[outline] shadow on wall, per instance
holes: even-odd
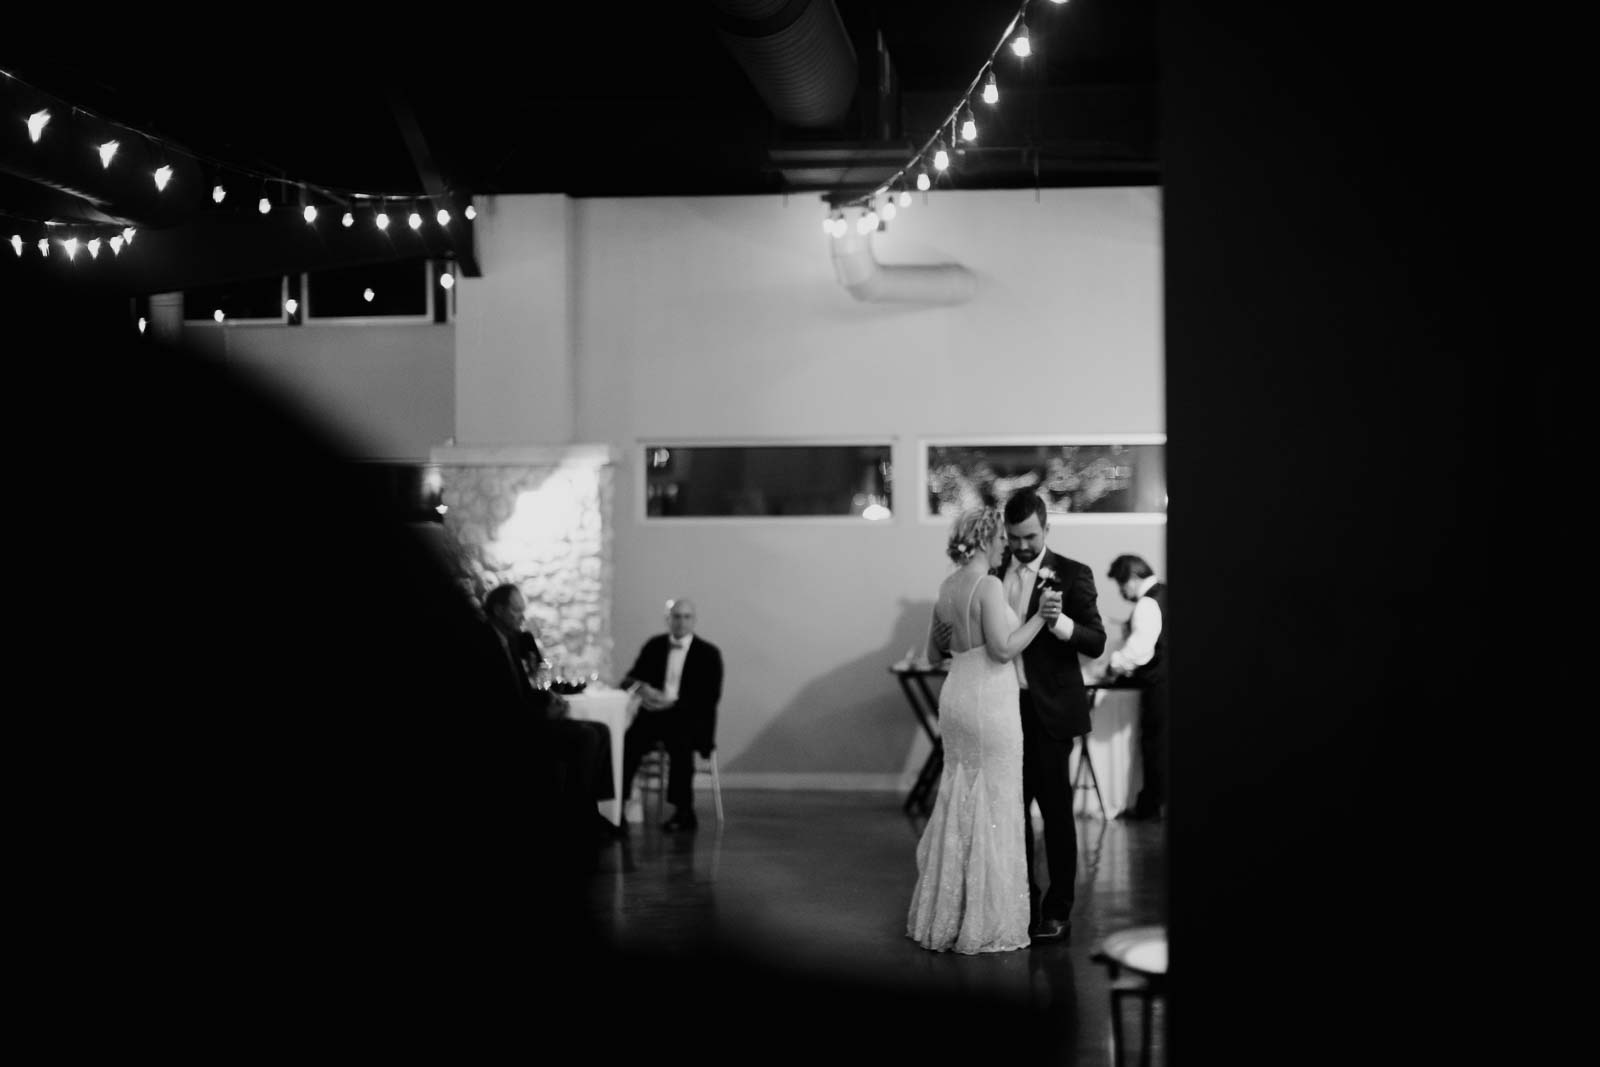
[[[727,769],[737,773],[877,775],[899,779],[907,763],[908,753],[921,731],[890,668],[911,647],[922,653],[935,601],[901,599],[895,623],[881,644],[839,665],[806,684]]]

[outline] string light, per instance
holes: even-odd
[[[920,171],[917,176],[916,183],[918,190],[925,192],[931,187],[931,181],[926,171]]]
[[[942,172],[948,169],[949,165],[949,156],[947,151],[942,145],[935,153],[933,162],[935,169]]]
[[[312,205],[306,205],[303,210],[302,214],[305,222],[309,224],[314,222],[318,214],[317,208]]]
[[[226,190],[221,183],[215,185],[212,191],[212,198],[215,203],[220,204],[223,202],[226,196]]]
[[[389,224],[389,217],[386,212],[380,210],[375,219],[375,224],[379,230],[386,231]]]
[[[74,260],[78,249],[79,241],[75,236],[64,240],[62,244],[67,254],[69,261]]]
[[[346,228],[353,226],[354,222],[354,218],[353,214],[347,211],[343,215],[341,219],[341,225]]]
[[[872,210],[868,210],[857,220],[857,229],[859,234],[865,235],[875,231],[878,227],[879,221],[879,217],[876,212]]]
[[[262,196],[258,203],[258,210],[260,214],[265,215],[270,213],[272,206],[269,200],[266,196]]]
[[[122,236],[125,243],[131,246],[133,242],[135,234],[135,228],[131,227],[125,227],[122,231]]]
[[[155,170],[153,177],[158,191],[164,191],[172,176],[172,167],[164,165]]]
[[[146,317],[141,316],[138,320],[138,329],[141,334],[145,333],[148,325]]]
[[[299,304],[297,300],[291,297],[285,301],[285,310],[288,316],[294,316],[297,312],[299,308]]]
[[[897,205],[893,199],[889,199],[883,205],[881,209],[881,217],[886,222],[891,221],[895,218],[898,211]]]
[[[1017,35],[1011,42],[1012,51],[1018,58],[1028,58],[1031,54],[1031,45],[1026,24],[1020,24]]]
[[[376,296],[374,290],[369,287],[363,291],[363,299],[367,302],[372,302]]]
[[[20,257],[23,253],[23,242],[19,234],[15,234],[10,238],[10,242],[16,254]]]
[[[421,215],[413,210],[408,216],[408,223],[411,229],[415,230],[419,230],[423,221]]]
[[[42,238],[38,241],[37,246],[42,256],[48,257],[49,252],[49,242],[47,238]]]
[[[98,146],[98,152],[103,166],[108,168],[111,161],[117,151],[120,143],[115,140],[111,140]]]
[[[89,240],[86,246],[92,258],[97,259],[102,242],[98,236]]]
[[[999,99],[999,94],[996,80],[992,71],[991,71],[984,87],[982,94],[982,100],[989,105],[994,105],[998,103]]]
[[[215,322],[222,324],[225,320],[225,316],[224,311],[219,308],[214,311],[213,317]]]
[[[903,189],[899,195],[899,206],[902,208],[908,208],[912,206],[913,200],[911,193]]]
[[[51,114],[47,109],[42,109],[30,115],[26,121],[31,142],[36,143],[40,141],[44,128],[50,122]]]
[[[441,208],[436,215],[436,220],[439,226],[443,227],[449,224],[451,217],[448,210]]]
[[[469,221],[475,220],[477,213],[475,207],[469,204],[464,211],[465,218]]]
[[[121,235],[119,234],[111,236],[109,243],[115,256],[119,254],[125,242]]]
[[[440,275],[439,283],[443,289],[449,290],[452,289],[455,283],[455,277],[451,272],[446,271]]]
[[[978,138],[978,130],[973,113],[969,110],[966,114],[963,120],[961,130],[961,136],[964,141],[971,142],[975,142]]]

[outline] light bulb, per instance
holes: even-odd
[[[367,302],[372,302],[375,297],[374,291],[369,287],[364,290],[363,295],[363,299]]]
[[[40,140],[44,127],[49,123],[51,116],[48,110],[42,109],[31,114],[26,121],[31,142],[36,143]]]
[[[225,319],[225,315],[222,309],[215,309],[213,316],[214,320],[219,324],[223,323]]]
[[[1031,53],[1031,45],[1027,34],[1027,30],[1025,26],[1018,31],[1018,35],[1011,41],[1011,47],[1015,55],[1021,58],[1027,58]]]
[[[312,205],[306,205],[302,213],[304,219],[308,224],[314,222],[317,216],[317,208]]]
[[[947,151],[942,146],[936,153],[934,159],[934,165],[937,170],[942,171],[946,170],[949,165],[949,156]]]
[[[974,118],[969,114],[962,123],[961,133],[963,140],[971,142],[977,140],[978,136],[978,130]]]
[[[271,205],[269,200],[266,196],[262,196],[258,203],[258,210],[263,215],[268,214],[271,210]]]
[[[49,242],[47,238],[42,238],[38,241],[37,246],[42,256],[48,256],[49,252]]]
[[[833,231],[833,215],[826,216],[822,222],[822,227],[825,234],[831,235]]]
[[[464,211],[465,218],[470,221],[475,219],[478,216],[474,206],[469,204]]]
[[[993,105],[997,103],[999,98],[997,83],[992,73],[991,73],[983,89],[981,98],[986,104]]]
[[[895,200],[891,199],[885,202],[881,210],[881,216],[886,221],[892,221],[896,215],[898,210]]]
[[[387,230],[389,223],[389,216],[381,210],[376,217],[375,223],[380,230]]]
[[[898,201],[901,208],[908,208],[912,206],[913,200],[910,192],[903,190],[899,195]]]
[[[924,171],[918,173],[916,185],[919,191],[927,191],[931,185],[931,181],[927,173]]]
[[[285,301],[285,311],[289,316],[293,316],[298,312],[299,305],[296,299],[291,297]]]
[[[158,191],[164,191],[172,176],[172,170],[170,166],[164,165],[155,171],[153,176]]]
[[[102,163],[104,167],[108,167],[111,160],[115,154],[118,148],[118,142],[114,140],[103,143],[98,148],[98,152]]]
[[[74,237],[63,240],[62,244],[67,253],[69,260],[73,260],[78,249],[78,239]]]
[[[343,227],[348,228],[352,226],[354,222],[353,213],[347,212],[342,215],[341,222]]]
[[[147,319],[142,316],[138,320],[138,329],[141,334],[145,333],[147,328]]]
[[[112,249],[113,253],[119,255],[122,247],[125,242],[121,235],[113,235],[109,242]]]
[[[131,245],[135,235],[135,228],[131,227],[125,227],[122,232],[125,243]]]
[[[89,240],[86,246],[92,258],[97,258],[102,242],[100,238],[96,237]]]
[[[418,213],[414,211],[408,215],[408,225],[414,230],[419,230],[422,224],[422,216]]]
[[[1051,0],[1051,2],[1057,5],[1065,4],[1068,0]]]
[[[878,228],[879,218],[875,211],[868,210],[857,221],[857,232],[863,235],[869,234]]]
[[[17,255],[21,256],[23,252],[23,243],[20,235],[14,234],[9,240]]]
[[[226,191],[223,185],[217,183],[212,190],[212,197],[214,202],[219,204],[223,202],[226,196]]]
[[[443,227],[449,224],[451,217],[447,209],[440,208],[436,215],[436,220],[439,226]]]
[[[447,271],[441,274],[439,281],[440,286],[447,290],[452,289],[456,281],[453,273]]]

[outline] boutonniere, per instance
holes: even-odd
[[[1060,591],[1060,584],[1056,574],[1051,567],[1041,567],[1038,572],[1037,583],[1041,588],[1052,591]]]

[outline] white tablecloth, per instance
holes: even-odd
[[[1098,701],[1091,713],[1091,732],[1088,739],[1089,757],[1097,778],[1107,818],[1113,817],[1132,804],[1142,783],[1142,768],[1138,756],[1137,733],[1140,693],[1136,690],[1099,690]],[[1074,812],[1098,815],[1100,810],[1091,789],[1075,793]],[[1072,763],[1074,782],[1076,780],[1082,745],[1075,747]]]
[[[623,738],[630,718],[630,695],[624,690],[590,686],[583,693],[567,696],[571,718],[605,723],[610,730],[615,799],[598,803],[600,812],[615,825],[621,820]]]

